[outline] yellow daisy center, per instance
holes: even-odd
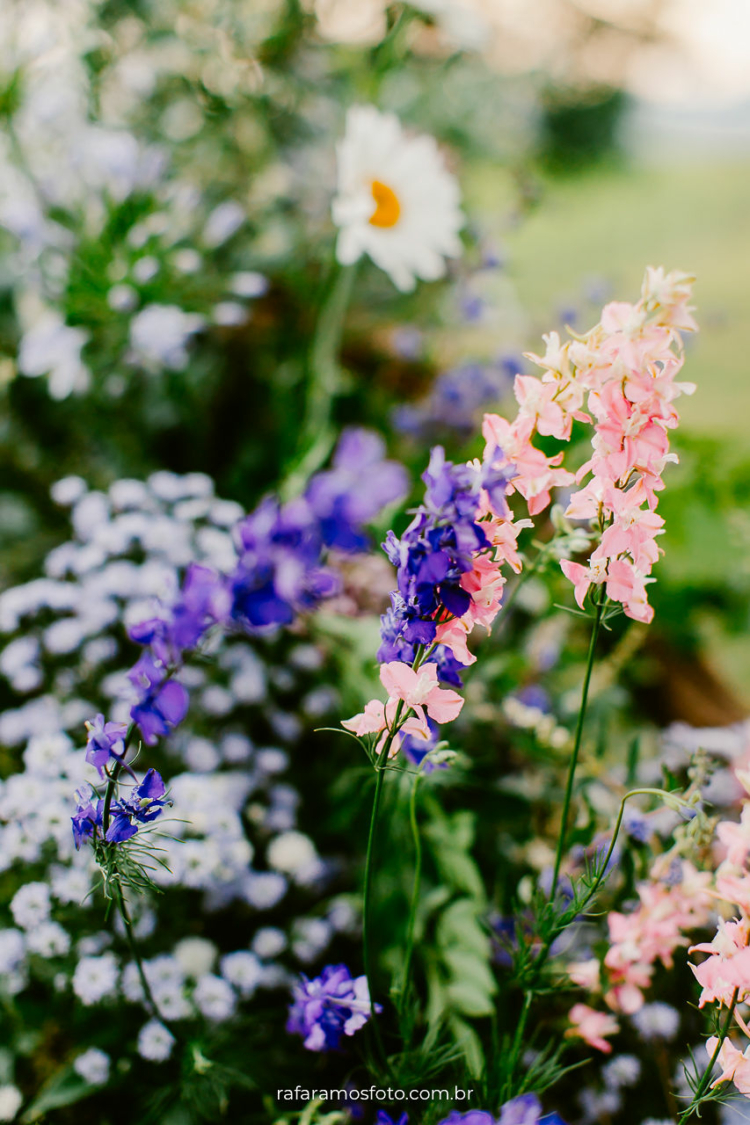
[[[395,193],[390,187],[380,181],[374,180],[371,185],[371,192],[376,205],[374,211],[368,220],[371,225],[382,228],[390,228],[396,225],[401,213],[401,206]]]

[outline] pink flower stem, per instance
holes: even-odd
[[[573,749],[571,756],[564,799],[553,874],[548,901],[553,902],[555,896],[567,837],[567,826],[586,713],[589,690],[595,655],[596,642],[598,638],[604,607],[604,599],[595,602],[595,616],[592,628],[584,678]]]
[[[729,1031],[738,997],[738,989],[735,989],[727,1013],[724,1023],[720,1030],[717,1044],[699,1085],[694,1094],[690,1104],[678,1120],[678,1125],[684,1125],[691,1117],[695,1111],[699,1107],[711,1081],[714,1066],[719,1056],[720,1051]]]

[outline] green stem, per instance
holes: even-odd
[[[401,995],[401,1004],[402,1010],[406,1003],[411,963],[413,952],[417,910],[421,880],[422,854],[421,840],[417,816],[417,795],[419,782],[421,774],[417,773],[414,778],[410,799],[409,816],[415,855],[414,878],[407,932]]]
[[[374,966],[371,944],[372,916],[372,881],[374,866],[374,848],[387,759],[394,737],[398,730],[403,708],[403,701],[399,699],[395,712],[392,725],[388,732],[375,764],[376,776],[376,783],[369,829],[365,866],[363,897],[363,956],[372,1012],[372,1025],[377,1048],[381,1061],[387,1065],[387,1060],[374,1007],[375,1002],[374,983]]]
[[[118,878],[115,883],[115,899],[124,927],[131,954],[136,965],[144,994],[146,1006],[151,1016],[168,1027],[167,1021],[161,1016],[145,973],[143,964],[134,935],[131,918],[125,900],[121,884]]]
[[[341,375],[338,357],[346,312],[348,308],[357,264],[343,267],[336,266],[335,276],[320,312],[310,350],[307,371],[307,397],[299,441],[300,452],[280,490],[283,499],[293,498],[303,489],[311,474],[315,472],[329,455],[335,439],[335,431],[331,423],[332,403],[341,390]]]
[[[604,602],[596,602],[596,613],[592,629],[573,749],[569,769],[563,805],[561,828],[556,851],[555,863],[549,898],[550,902],[554,899],[567,835],[567,821],[569,814],[575,775],[580,748],[596,645],[604,607]],[[515,1031],[510,1050],[510,1058],[504,1094],[507,1101],[513,1094],[512,1081],[534,996],[534,985],[548,957],[552,945],[560,930],[553,929],[543,943],[533,962],[533,973],[525,995],[520,1019]],[[623,799],[617,821],[615,832],[605,862],[605,868],[610,859],[621,823],[624,809]],[[599,885],[601,877],[594,886]]]
[[[525,994],[523,1006],[511,1049],[506,1082],[506,1092],[508,1099],[510,1096],[509,1091],[512,1087],[512,1083],[520,1052],[528,1018],[533,1000],[533,992],[530,988]]]
[[[550,902],[554,899],[566,843],[568,820],[586,713],[589,689],[594,663],[596,643],[600,628],[604,605],[603,601],[598,600],[591,634],[581,700],[563,803],[561,823],[556,852],[554,868],[549,897]]]
[[[142,960],[136,942],[131,919],[120,880],[116,859],[113,853],[110,881],[113,885],[115,902],[123,922],[127,941],[139,975],[147,1008],[152,1017],[169,1027],[167,1021],[161,1016],[145,973]],[[106,835],[111,819],[111,807],[119,778],[123,770],[128,768],[125,759],[129,745],[136,728],[136,723],[131,723],[126,733],[122,755],[117,760],[107,782],[102,813],[102,834],[106,846]]]
[[[622,799],[616,820],[611,840],[600,871],[581,906],[581,911],[592,901],[607,874],[607,869],[616,845],[621,827],[627,800],[634,796],[641,795],[650,795],[663,796],[665,791],[652,788],[641,788],[629,791]]]
[[[738,997],[738,989],[735,989],[723,1026],[720,1028],[720,1032],[716,1046],[699,1085],[693,1096],[690,1104],[679,1119],[678,1125],[684,1125],[698,1108],[711,1081],[713,1069],[719,1055],[722,1046],[728,1034]]]

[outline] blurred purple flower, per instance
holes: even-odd
[[[94,719],[86,722],[87,740],[85,760],[96,767],[101,777],[104,777],[104,768],[112,757],[120,759],[124,753],[125,747],[125,734],[127,727],[125,723],[105,722],[104,714],[98,714]]]
[[[367,979],[364,975],[353,979],[347,967],[342,964],[326,967],[320,976],[311,980],[303,975],[293,989],[293,1003],[289,1010],[289,1016],[286,1028],[289,1033],[303,1035],[305,1048],[314,1051],[337,1050],[343,1035],[351,1036],[368,1022],[372,1014]],[[376,1013],[382,1009],[379,1005],[374,1005]]]
[[[499,357],[493,364],[468,364],[440,373],[436,378],[428,395],[418,403],[397,406],[392,415],[392,422],[396,430],[427,441],[443,431],[450,430],[468,434],[474,430],[479,410],[497,402],[511,390],[516,373],[525,369],[524,358],[515,354],[507,354]]]
[[[227,580],[209,568],[193,563],[188,568],[178,597],[171,607],[165,607],[164,616],[152,618],[132,626],[128,635],[138,644],[150,646],[157,660],[166,666],[176,667],[181,663],[184,650],[195,648],[212,625],[224,622],[231,608],[231,597]]]
[[[332,469],[317,474],[310,480],[305,497],[312,511],[320,521],[322,539],[325,545],[344,551],[361,551],[367,547],[369,541],[361,528],[388,504],[403,498],[408,493],[409,481],[405,468],[398,462],[384,459],[385,445],[379,435],[366,429],[350,428],[343,432],[334,456]]]
[[[462,1113],[454,1110],[449,1116],[437,1124],[440,1125],[497,1125],[496,1119],[493,1114],[486,1111],[472,1110]]]
[[[189,699],[186,689],[173,679],[168,679],[166,668],[158,664],[150,652],[144,652],[127,676],[140,693],[140,697],[130,710],[131,717],[138,727],[147,745],[154,745],[158,738],[169,734],[184,718],[187,712]]]
[[[340,590],[340,580],[336,574],[321,565],[322,538],[320,522],[306,501],[300,498],[283,505],[270,496],[236,528],[239,562],[231,580],[233,600],[232,617],[241,626],[252,628],[291,624],[298,612],[312,609],[324,598],[332,596]]]

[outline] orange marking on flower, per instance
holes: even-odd
[[[398,198],[391,188],[379,181],[374,180],[371,185],[372,196],[376,204],[375,209],[368,221],[371,225],[382,228],[389,228],[395,226],[399,219],[401,212],[401,208]]]

